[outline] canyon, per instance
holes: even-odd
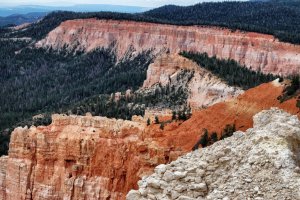
[[[108,47],[114,44],[120,59],[129,52],[133,51],[138,52],[153,50],[153,54],[159,54],[165,52],[177,53],[181,51],[206,52],[210,56],[214,56],[225,59],[231,58],[251,69],[265,73],[270,73],[283,75],[300,74],[300,46],[287,43],[280,42],[272,36],[250,32],[234,31],[223,28],[199,26],[180,26],[128,21],[85,19],[78,19],[76,20],[70,20],[62,22],[59,26],[50,32],[47,37],[37,42],[34,46],[39,47],[58,49],[63,49],[65,46],[71,50],[75,49],[80,50],[91,51],[97,48]]]
[[[172,110],[168,103],[163,109],[156,105],[145,109],[145,116],[133,116],[131,121],[97,116],[87,113],[83,116],[67,114],[52,114],[52,124],[45,126],[18,127],[12,132],[8,155],[0,158],[0,199],[7,200],[123,200],[148,199],[173,199],[190,200],[198,198],[216,199],[229,198],[261,198],[263,192],[267,199],[289,197],[297,200],[299,182],[295,178],[299,178],[299,128],[300,110],[295,104],[300,97],[297,93],[281,102],[278,97],[282,95],[289,82],[285,80],[278,79],[245,91],[238,87],[230,86],[223,80],[194,62],[177,54],[182,51],[189,51],[203,53],[223,59],[233,59],[251,70],[285,76],[300,74],[300,46],[281,42],[270,35],[214,27],[198,26],[180,26],[121,20],[77,19],[63,22],[43,39],[31,43],[37,48],[82,50],[88,53],[98,48],[113,48],[117,54],[118,61],[129,55],[133,55],[150,50],[154,61],[148,66],[146,78],[140,88],[134,92],[130,87],[125,93],[114,91],[109,101],[118,104],[123,94],[125,102],[136,94],[154,93],[161,88],[183,89],[187,106],[191,108],[192,114],[187,120],[172,119]],[[215,131],[219,139],[227,125],[234,125],[237,131],[232,137],[218,142],[206,148],[191,152],[194,146],[203,135],[205,128],[210,136]],[[283,196],[267,192],[273,189],[269,181],[261,180],[259,176],[268,179],[271,175]],[[276,149],[283,149],[283,153],[274,153]],[[284,174],[292,181],[287,184]],[[159,123],[155,122],[155,116],[159,116]],[[231,179],[235,181],[233,185],[229,183]],[[255,177],[250,181],[250,175]],[[297,191],[292,194],[292,188]],[[191,186],[186,185],[190,180]],[[286,167],[285,162],[291,164]],[[158,98],[153,95],[149,97]]]
[[[125,199],[126,194],[132,189],[138,189],[137,182],[143,177],[151,174],[156,166],[160,164],[166,164],[191,151],[193,146],[202,134],[202,129],[206,128],[210,131],[220,132],[227,124],[236,124],[237,130],[245,130],[253,126],[252,117],[262,110],[276,106],[300,116],[299,112],[295,105],[296,98],[281,103],[276,99],[282,92],[284,85],[277,80],[273,82],[261,85],[246,92],[234,99],[214,104],[206,109],[195,111],[190,119],[186,121],[175,121],[165,126],[164,130],[160,129],[158,123],[147,126],[145,122],[117,120],[103,117],[81,116],[53,115],[51,125],[47,126],[16,128],[12,134],[10,144],[9,155],[0,159],[0,199],[13,200],[46,199],[92,199]]]

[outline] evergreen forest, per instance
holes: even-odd
[[[0,36],[4,34],[14,37],[30,37],[34,39],[41,39],[48,33],[59,25],[63,21],[74,19],[94,18],[101,19],[130,20],[156,23],[180,25],[202,25],[217,26],[231,29],[234,31],[238,29],[245,31],[252,31],[262,33],[271,34],[280,40],[296,44],[300,44],[300,1],[247,1],[245,2],[229,2],[207,3],[201,3],[191,6],[184,7],[180,6],[169,5],[161,7],[142,13],[135,14],[108,12],[97,12],[85,13],[65,12],[61,11],[51,13],[38,23],[34,23],[24,31],[16,31],[8,33],[4,30],[0,30]]]
[[[97,115],[126,119],[130,119],[134,115],[143,115],[147,107],[170,107],[175,110],[179,108],[187,107],[186,102],[188,91],[183,87],[177,87],[176,83],[163,87],[158,85],[151,91],[138,91],[146,77],[147,68],[154,58],[151,51],[142,52],[137,55],[130,52],[121,60],[117,59],[114,44],[107,48],[100,48],[88,53],[77,51],[45,49],[33,47],[34,42],[44,37],[52,30],[65,20],[85,18],[128,20],[180,25],[211,25],[229,28],[233,31],[237,29],[272,34],[280,40],[300,45],[300,3],[296,1],[292,2],[271,1],[273,2],[240,2],[202,3],[187,7],[173,6],[166,6],[138,14],[130,14],[106,12],[90,13],[58,12],[50,13],[39,22],[31,24],[28,28],[20,31],[14,31],[6,27],[0,27],[0,124],[0,155],[7,154],[10,133],[16,126],[35,125],[46,125],[51,123],[51,113],[62,113],[83,115],[87,112]],[[254,72],[232,60],[223,60],[200,53],[183,52],[180,54],[194,61],[231,85],[247,89],[254,87],[262,83],[271,81],[278,77],[271,75],[265,75],[260,72]],[[183,71],[178,78],[187,81],[193,76],[193,72]],[[114,101],[111,94],[116,92],[123,92],[119,102]],[[33,115],[43,114],[44,118],[32,119]],[[129,89],[133,92],[130,97],[123,94]],[[10,39],[28,37],[32,40],[22,39]],[[184,81],[183,86],[188,83]]]

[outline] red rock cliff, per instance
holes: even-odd
[[[190,119],[182,123],[176,122],[166,125],[162,131],[156,123],[147,127],[142,123],[87,116],[86,117],[54,115],[52,125],[45,127],[18,128],[12,133],[9,156],[0,158],[0,200],[58,200],[62,199],[77,200],[125,199],[126,193],[131,189],[137,189],[137,181],[144,175],[150,173],[153,168],[159,164],[168,162],[191,150],[193,146],[202,134],[202,129],[206,128],[210,131],[220,132],[226,125],[235,123],[238,130],[245,130],[252,127],[252,117],[261,110],[273,107],[279,107],[291,113],[300,115],[295,98],[282,103],[276,100],[284,88],[276,81],[247,91],[236,99],[228,102],[218,103],[208,108],[194,113]]]
[[[142,50],[155,49],[155,52],[166,51],[168,48],[171,53],[175,53],[184,50],[202,52],[207,52],[210,56],[215,55],[220,58],[231,58],[241,63],[254,70],[261,70],[262,72],[286,75],[291,74],[300,73],[300,46],[286,43],[280,42],[272,36],[268,35],[253,33],[247,33],[238,31],[234,32],[227,29],[209,27],[189,26],[180,26],[156,24],[139,22],[89,19],[74,20],[66,21],[49,33],[47,37],[36,44],[37,47],[45,47],[62,48],[65,44],[72,48],[79,48],[89,51],[98,47],[108,47],[112,42],[116,41],[119,56],[124,55],[129,48],[133,47],[136,51],[141,52]]]
[[[5,157],[0,159],[0,199],[11,200],[48,200],[62,199],[77,200],[116,199],[122,199],[128,190],[135,187],[139,178],[159,163],[165,162],[165,151],[149,141],[143,141],[144,125],[135,122],[119,120],[109,119],[101,117],[87,117],[54,115],[53,122],[50,126],[45,127],[18,128],[12,133],[9,154],[9,158]]]

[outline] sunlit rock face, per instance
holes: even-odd
[[[149,65],[147,72],[147,77],[143,84],[143,88],[149,88],[156,84],[160,84],[161,86],[165,87],[171,83],[171,82],[176,85],[184,87],[187,91],[188,95],[187,104],[193,109],[199,109],[210,106],[216,103],[224,101],[229,100],[243,93],[243,90],[237,87],[232,87],[228,86],[225,82],[200,66],[190,60],[183,57],[177,54],[163,54],[156,58],[153,63]],[[183,81],[176,76],[183,70],[194,71],[193,75],[186,85],[182,83]]]
[[[300,73],[300,46],[286,43],[280,42],[272,36],[249,32],[249,33],[213,27],[165,25],[141,22],[86,19],[80,19],[66,21],[49,33],[47,37],[36,43],[36,47],[51,47],[58,49],[68,46],[71,49],[78,49],[90,51],[98,47],[107,47],[113,43],[116,43],[117,52],[119,57],[124,56],[129,49],[139,52],[150,49],[154,49],[156,53],[163,52],[177,53],[181,51],[207,52],[211,56],[215,55],[219,58],[231,58],[248,67],[254,70],[260,70],[261,72],[285,75],[291,74]]]
[[[3,156],[1,157],[0,158],[0,199],[5,199],[6,194],[5,196],[6,184],[5,184],[6,182],[6,178],[7,162],[8,158],[7,156]]]
[[[0,157],[0,200],[41,200],[66,199],[70,200],[85,199],[97,200],[108,199],[114,200],[125,199],[127,193],[132,189],[138,189],[138,182],[142,177],[152,174],[155,167],[161,164],[166,164],[189,152],[203,134],[202,130],[206,128],[210,133],[216,131],[219,135],[227,124],[235,124],[237,129],[244,131],[253,126],[252,117],[260,111],[274,106],[279,107],[291,113],[300,115],[296,106],[296,97],[281,103],[276,98],[282,93],[283,87],[278,81],[261,85],[246,92],[236,98],[226,102],[217,103],[205,109],[193,112],[191,118],[186,121],[175,121],[166,125],[163,131],[158,123],[147,126],[145,122],[119,120],[102,117],[54,115],[52,124],[48,126],[18,128],[12,133],[9,152],[9,156]],[[274,120],[266,117],[265,120]]]
[[[297,116],[293,116],[281,110],[272,108],[274,109],[263,111],[254,116],[254,127],[245,132],[235,132],[232,137],[226,139],[218,142],[206,148],[198,150],[181,157],[167,165],[160,165],[155,168],[155,173],[139,181],[139,190],[133,190],[128,193],[127,200],[167,199],[186,199],[190,200],[203,199],[299,199],[300,195],[300,170],[299,166],[300,142],[300,122]]]
[[[0,199],[10,200],[14,200],[18,199],[22,200],[33,199],[37,200],[70,199],[76,200],[83,199],[122,199],[128,190],[134,187],[141,176],[146,174],[152,166],[158,163],[164,162],[164,151],[159,150],[155,145],[151,146],[151,141],[147,142],[142,141],[144,125],[135,122],[88,116],[83,117],[77,116],[72,116],[54,115],[52,125],[45,127],[18,128],[12,133],[9,153],[9,157],[2,157],[0,160]]]

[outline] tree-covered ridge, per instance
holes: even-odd
[[[56,12],[49,14],[40,22],[36,23],[21,31],[13,31],[4,27],[0,28],[0,83],[1,87],[0,94],[0,155],[7,152],[10,133],[15,126],[50,124],[50,114],[54,112],[63,113],[84,114],[89,111],[94,115],[100,115],[125,119],[130,119],[132,115],[143,115],[146,107],[167,107],[186,106],[186,100],[188,93],[184,88],[177,88],[170,85],[166,87],[157,86],[153,92],[136,92],[146,78],[146,70],[152,59],[151,52],[144,52],[136,56],[130,54],[118,63],[113,47],[98,49],[90,53],[76,52],[69,52],[63,49],[59,51],[31,48],[32,41],[10,40],[9,37],[30,37],[36,40],[42,39],[48,33],[64,21],[73,19],[86,18],[108,19],[141,21],[157,23],[181,25],[213,25],[236,29],[273,34],[281,40],[300,44],[300,1],[275,3],[269,2],[240,2],[204,3],[186,7],[166,6],[140,14],[130,14],[106,12],[90,13]],[[232,60],[222,60],[202,54],[183,52],[182,55],[193,60],[227,82],[230,86],[238,86],[246,89],[274,80],[274,76],[251,71]],[[134,93],[130,97],[122,96],[119,101],[112,101],[110,94],[119,91],[123,92],[130,88]],[[287,93],[291,93],[299,88],[299,83],[287,89]],[[32,120],[32,116],[41,113],[46,113],[45,117]],[[183,70],[181,79],[191,77],[191,73]],[[300,107],[299,98],[296,106]]]
[[[167,86],[161,86],[159,83],[147,89],[140,89],[136,91],[131,91],[128,95],[124,92],[116,98],[115,94],[109,95],[97,95],[93,97],[85,99],[75,104],[65,108],[63,112],[68,113],[79,115],[85,115],[88,111],[94,116],[106,116],[110,118],[115,118],[131,120],[133,115],[138,115],[143,116],[146,108],[159,109],[171,109],[175,111],[179,111],[186,107],[188,107],[187,103],[188,95],[188,84],[191,79],[194,75],[194,71],[183,70],[175,77],[179,80],[175,81],[171,81]]]
[[[5,117],[11,116],[13,118],[4,119],[8,124],[5,125],[13,124],[6,128],[2,127],[0,131],[0,155],[7,154],[10,134],[14,128],[21,126],[21,127],[35,125],[35,126],[44,125],[49,125],[51,122],[51,113],[59,113],[80,115],[84,115],[88,112],[95,116],[105,116],[110,118],[114,118],[131,120],[133,115],[138,115],[143,116],[146,108],[158,108],[160,109],[167,108],[179,111],[187,107],[187,100],[188,94],[187,85],[195,72],[186,70],[182,70],[177,76],[179,80],[184,80],[182,84],[183,85],[175,86],[176,83],[172,83],[166,86],[162,86],[158,84],[148,89],[134,91],[132,90],[128,95],[123,92],[121,96],[117,97],[113,94],[99,94],[91,97],[87,95],[83,100],[75,103],[57,105],[57,107],[50,107],[37,111],[43,115],[34,118],[31,116],[37,112],[8,113],[2,116]],[[114,90],[119,91],[117,88],[111,88]],[[116,76],[118,82],[120,76]],[[136,89],[136,86],[131,88]]]
[[[86,54],[79,52],[78,53],[63,51],[58,52],[50,50],[31,48],[27,48],[27,43],[23,41],[11,41],[0,41],[0,82],[1,86],[0,95],[0,131],[11,127],[19,122],[29,118],[38,113],[49,112],[60,112],[62,108],[69,106],[89,97],[99,94],[108,94],[118,91],[124,91],[128,89],[137,90],[146,78],[146,71],[152,59],[151,52],[144,52],[134,56],[129,53],[127,57],[118,61],[112,47],[106,49],[102,48]]]
[[[207,53],[180,52],[180,55],[192,60],[202,67],[208,70],[218,77],[224,80],[230,86],[235,86],[240,87],[245,90],[255,87],[263,83],[269,82],[274,80],[280,77],[269,74],[264,74],[260,72],[253,71],[241,65],[235,61],[231,59],[219,59],[214,56],[210,58]]]
[[[70,12],[55,12],[48,15],[40,22],[34,24],[27,29],[26,30],[9,33],[10,37],[31,37],[34,39],[40,39],[46,36],[46,34],[58,26],[62,22],[67,20],[76,19],[92,18],[103,19],[128,20],[179,25],[209,25],[225,27],[227,28],[271,34],[283,41],[296,44],[300,44],[300,2],[294,1],[289,2],[236,2],[202,3],[191,6],[184,7],[168,5],[144,13],[136,14],[131,14],[108,12],[80,13]]]
[[[49,14],[45,17],[40,22],[32,24],[30,27],[25,30],[12,32],[5,35],[3,33],[2,36],[9,37],[30,37],[36,40],[42,39],[44,37],[51,31],[58,26],[63,22],[68,20],[79,19],[86,19],[90,18],[103,19],[122,20],[143,21],[145,21],[154,22],[158,20],[151,19],[141,15],[137,14],[122,13],[110,12],[88,12],[90,13],[82,12],[59,11],[55,12],[53,12]]]
[[[183,70],[174,81],[165,87],[158,85],[147,90],[137,90],[146,78],[146,71],[152,59],[151,52],[144,52],[133,57],[130,51],[124,59],[117,61],[113,46],[106,49],[98,49],[89,53],[61,51],[29,48],[27,41],[14,41],[0,41],[1,46],[0,51],[0,83],[2,87],[0,93],[0,119],[1,145],[0,154],[6,153],[10,133],[15,126],[50,124],[50,113],[69,113],[83,115],[87,112],[98,115],[125,119],[129,119],[134,115],[143,115],[146,107],[170,108],[174,110],[188,106],[186,102],[188,94],[186,85],[193,76],[193,72]],[[213,73],[227,81],[230,85],[239,86],[246,89],[274,79],[273,75],[266,75],[248,70],[232,60],[220,60],[208,57],[207,54],[198,54],[185,52],[181,55],[193,60]],[[124,93],[129,88],[133,92],[129,97],[122,95],[118,101],[114,101],[110,94],[120,91]],[[41,113],[49,114],[45,118],[32,120],[32,116]]]
[[[0,17],[0,27],[7,26],[7,27],[16,25],[20,25],[26,23],[31,23],[39,20],[47,14],[46,12],[32,12],[34,13],[22,14],[13,14],[8,16],[2,17]]]
[[[152,18],[162,20],[168,23],[168,22],[186,25],[212,25],[224,27],[232,29],[238,29],[246,31],[250,31],[271,34],[283,41],[298,44],[300,44],[300,1],[296,2],[282,2],[278,3],[274,2],[229,2],[205,3],[197,4],[193,6],[184,7],[176,6],[166,6],[146,12],[145,15]]]

